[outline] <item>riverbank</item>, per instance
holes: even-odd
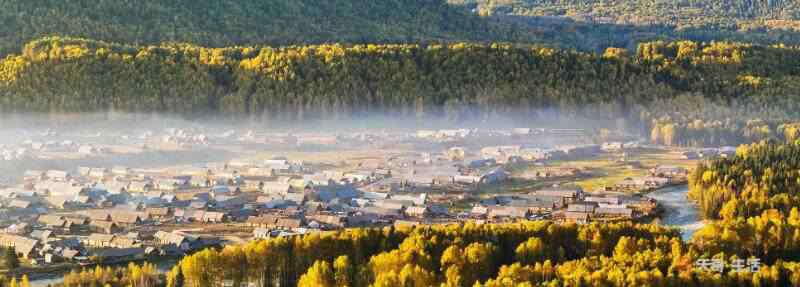
[[[39,268],[33,268],[26,272],[22,269],[15,270],[14,274],[19,277],[22,273],[28,275],[31,287],[39,287],[56,286],[63,283],[64,275],[67,274],[73,270],[91,269],[95,266],[81,266],[77,264],[64,264]],[[108,266],[116,267],[125,266],[131,262],[139,264],[143,262],[147,262],[156,265],[157,270],[162,273],[165,273],[172,269],[172,267],[182,259],[182,257],[166,257],[153,260],[143,260],[126,262],[117,264],[103,265],[103,267]]]

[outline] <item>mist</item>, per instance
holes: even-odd
[[[233,159],[252,158],[264,153],[278,155],[293,152],[322,152],[371,149],[386,152],[402,150],[435,153],[456,146],[478,149],[483,146],[516,144],[533,147],[547,148],[567,144],[590,143],[596,130],[602,128],[614,129],[618,123],[613,121],[582,120],[560,115],[551,109],[537,113],[548,117],[525,121],[516,120],[520,115],[508,114],[480,120],[455,120],[443,118],[399,118],[375,114],[363,117],[300,121],[238,119],[216,115],[205,118],[190,118],[160,114],[100,113],[78,114],[5,114],[0,117],[0,181],[10,184],[18,182],[26,170],[59,170],[74,171],[78,166],[103,167],[155,168],[186,165],[199,166],[212,162],[226,162]],[[418,130],[469,130],[471,135],[459,140],[437,141],[420,141],[415,137]],[[510,133],[513,128],[530,128],[538,133],[552,129],[579,129],[582,136],[565,138],[551,137],[544,133],[522,138],[511,138]],[[282,142],[282,138],[293,136],[298,138],[321,136],[338,138],[334,144],[313,144],[324,139],[310,139],[312,143]]]

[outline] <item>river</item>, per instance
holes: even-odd
[[[662,216],[660,224],[674,226],[681,230],[684,241],[689,240],[694,233],[705,224],[700,218],[699,212],[696,205],[688,200],[686,196],[688,192],[688,185],[677,186],[665,188],[653,192],[647,195],[658,201],[665,208],[665,212]]]
[[[63,278],[64,272],[58,272],[51,275],[44,276],[37,278],[30,279],[30,287],[41,287],[54,286],[63,282]],[[156,261],[151,263],[155,264],[158,271],[162,273],[169,272],[172,267],[177,263],[179,259],[175,258],[168,259],[164,259]],[[127,266],[127,264],[122,264],[122,266]],[[93,266],[88,268],[94,268]],[[66,271],[67,273],[70,271]]]

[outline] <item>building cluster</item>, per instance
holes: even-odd
[[[81,166],[71,170],[27,170],[17,184],[0,187],[0,245],[14,248],[19,255],[37,264],[47,264],[62,261],[88,262],[93,261],[113,262],[139,259],[146,256],[178,255],[209,246],[221,244],[233,237],[242,239],[284,236],[341,228],[409,223],[414,224],[478,219],[495,221],[550,218],[580,222],[642,217],[650,213],[654,203],[645,199],[614,194],[586,194],[580,189],[556,187],[525,194],[499,195],[481,201],[465,214],[451,212],[453,200],[510,180],[509,169],[515,164],[584,157],[622,150],[623,144],[585,144],[576,139],[585,136],[584,130],[555,130],[518,128],[509,130],[486,130],[466,129],[405,132],[297,133],[265,133],[253,131],[209,131],[201,129],[169,129],[157,134],[146,130],[137,135],[115,135],[132,147],[147,149],[180,149],[200,146],[217,148],[282,146],[296,149],[358,146],[412,145],[414,150],[326,163],[297,161],[282,157],[231,160],[201,164],[158,168],[134,168],[123,166]],[[52,151],[57,146],[70,146],[69,152],[110,152],[115,145],[91,145],[92,149],[62,142],[56,145],[44,144],[40,147]],[[541,135],[556,136],[560,141],[551,148],[541,148],[526,144]],[[542,177],[558,176],[571,171],[553,170],[543,172]],[[673,176],[668,169],[655,169],[654,177]],[[40,142],[30,142],[31,149]]]
[[[584,223],[592,221],[602,221],[626,219],[634,219],[646,216],[652,215],[656,207],[656,202],[645,197],[615,193],[586,193],[578,187],[568,187],[554,186],[526,194],[501,195],[480,201],[465,216],[497,222],[527,219],[532,220],[546,218],[571,222]]]
[[[725,146],[717,148],[705,148],[686,151],[681,154],[683,159],[705,159],[726,158],[730,157],[735,156],[736,152],[736,147],[730,146]]]
[[[89,259],[105,261],[126,260],[152,255],[179,254],[219,243],[220,236],[183,230],[218,225],[231,225],[241,229],[253,228],[252,237],[279,236],[346,227],[390,224],[396,220],[424,221],[445,220],[449,217],[447,205],[429,200],[427,193],[436,188],[461,185],[472,187],[499,183],[508,177],[502,166],[495,163],[469,168],[457,163],[425,160],[428,155],[421,153],[413,155],[391,156],[384,159],[368,159],[347,163],[338,169],[324,169],[314,165],[279,157],[263,160],[233,160],[221,163],[153,169],[119,167],[79,167],[74,170],[27,170],[19,184],[0,188],[0,225],[3,229],[2,245],[15,248],[21,256],[39,264],[70,260],[81,262]]]
[[[659,165],[649,170],[649,175],[640,177],[629,177],[617,183],[612,189],[616,191],[638,191],[653,190],[667,186],[686,183],[688,176],[688,169],[680,166],[668,165]]]

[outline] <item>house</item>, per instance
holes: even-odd
[[[602,216],[611,217],[617,217],[632,218],[633,216],[633,210],[629,208],[620,208],[602,207],[598,207],[594,212],[598,215]]]
[[[227,169],[231,169],[233,170],[240,169],[250,167],[256,165],[252,162],[247,160],[236,159],[228,162],[225,166]]]
[[[285,194],[293,192],[293,188],[289,183],[275,182],[263,182],[261,189],[264,193],[269,194]]]
[[[529,216],[531,211],[526,207],[504,206],[499,206],[490,208],[488,213],[488,217],[493,219],[504,218],[525,218]]]
[[[296,229],[302,227],[303,222],[301,219],[297,218],[278,218],[277,222],[276,223],[276,228],[278,229],[291,230]]]
[[[113,221],[119,225],[124,226],[133,226],[141,224],[143,216],[135,212],[115,212],[112,217]]]
[[[306,186],[307,185],[314,185],[319,186],[328,185],[330,182],[331,178],[327,175],[323,173],[318,173],[316,174],[309,174],[303,175],[303,180]]]
[[[412,206],[405,209],[405,213],[407,216],[414,217],[418,217],[423,218],[429,216],[431,212],[430,211],[426,206]]]
[[[404,200],[388,199],[386,200],[382,200],[374,202],[374,206],[379,207],[385,209],[395,210],[400,211],[407,207],[412,206],[414,206],[414,201]]]
[[[112,221],[112,219],[111,215],[108,210],[96,209],[92,210],[85,210],[81,213],[86,216],[92,221]]]
[[[677,178],[686,178],[688,175],[688,170],[682,167],[669,165],[661,165],[656,167],[651,170],[651,174],[656,177]]]
[[[14,198],[16,195],[17,190],[21,190],[23,189],[11,188],[0,188],[0,199],[3,198]]]
[[[531,197],[527,198],[513,199],[507,203],[507,206],[519,207],[523,207],[527,208],[529,212],[535,213],[540,212],[547,212],[552,211],[557,208],[560,208],[561,204],[555,200],[551,199],[544,199]]]
[[[83,189],[83,187],[66,182],[60,182],[48,180],[46,181],[37,182],[34,186],[34,189],[41,192],[47,193],[51,196],[77,196]]]
[[[159,190],[168,191],[174,191],[182,188],[185,187],[186,182],[182,180],[178,179],[168,178],[170,179],[158,179],[155,183],[155,188]]]
[[[362,197],[363,198],[373,200],[381,200],[388,199],[389,195],[389,193],[375,192],[363,192]]]
[[[189,237],[175,232],[158,231],[154,234],[154,238],[157,243],[161,245],[171,245],[176,247],[182,250],[182,251],[186,251],[190,250],[191,241]]]
[[[11,225],[3,230],[5,233],[17,235],[24,235],[29,233],[32,231],[32,227],[27,223],[23,222],[19,222]]]
[[[22,257],[26,259],[30,259],[35,254],[34,252],[37,247],[39,247],[39,241],[35,239],[20,236],[16,235],[6,234],[0,234],[0,246],[10,248],[14,248],[15,252]]]
[[[246,224],[251,227],[260,228],[266,228],[264,229],[274,228],[275,224],[276,224],[279,217],[271,215],[261,215],[259,216],[251,216],[246,220]]]
[[[563,152],[563,153],[572,158],[587,157],[593,156],[601,151],[601,146],[594,144],[589,144],[585,145],[572,145],[560,146],[556,148]]]
[[[471,216],[480,217],[484,217],[488,216],[489,212],[489,208],[488,206],[480,205],[476,205],[470,210],[470,214]]]
[[[548,188],[536,191],[535,193],[536,195],[560,197],[564,198],[567,203],[579,200],[582,196],[583,192],[580,188],[552,187],[553,188]]]
[[[9,208],[26,209],[30,208],[32,205],[33,204],[29,201],[18,199],[13,199],[8,205]]]
[[[38,222],[50,228],[55,228],[60,229],[65,228],[69,228],[70,223],[62,216],[55,215],[51,215],[43,214],[45,215],[40,215],[38,219]]]
[[[146,181],[132,181],[128,186],[128,191],[130,192],[134,192],[143,193],[155,188],[155,186],[152,182]]]
[[[209,191],[212,196],[215,196],[225,194],[236,194],[241,193],[241,189],[237,186],[223,185],[217,185],[212,187]]]
[[[226,218],[226,214],[221,212],[209,212],[207,211],[203,213],[203,214],[200,221],[206,223],[218,223],[223,222]]]
[[[110,182],[105,182],[101,185],[95,187],[99,187],[106,190],[108,193],[113,194],[118,194],[127,192],[129,183],[128,182],[116,181],[112,181]]]
[[[305,194],[301,193],[289,193],[285,195],[284,196],[284,200],[285,200],[296,205],[300,205],[304,204],[306,198]]]
[[[68,260],[72,260],[81,253],[80,252],[80,251],[69,248],[66,248],[62,250],[61,255],[62,258]]]
[[[454,181],[455,183],[468,184],[476,184],[481,182],[482,181],[482,177],[481,176],[473,175],[457,175],[455,176],[454,177]]]
[[[583,202],[581,203],[573,203],[569,204],[567,208],[567,212],[578,212],[589,213],[589,214],[593,213],[595,208],[596,208],[597,204],[592,202]]]
[[[162,219],[166,218],[171,217],[172,212],[170,208],[168,207],[151,207],[145,209],[145,213],[151,218],[156,219]]]
[[[627,190],[631,189],[635,190],[645,188],[646,184],[643,180],[639,180],[632,178],[628,177],[617,183],[615,185],[616,188],[622,190]]]
[[[129,168],[122,166],[114,166],[113,168],[112,166],[111,173],[114,175],[124,176],[128,175],[131,171]]]
[[[235,209],[242,209],[245,204],[249,202],[249,200],[243,196],[219,195],[215,197],[214,204],[215,208],[220,209],[224,209],[228,210]]]
[[[89,226],[89,219],[85,217],[81,216],[64,216],[64,220],[66,220],[67,221],[66,226],[71,231],[75,229],[81,228],[85,226]]]
[[[274,174],[273,169],[268,167],[253,167],[248,169],[246,174],[250,176],[262,177],[266,177],[273,176]]]
[[[97,232],[108,234],[115,234],[121,232],[123,229],[114,222],[110,221],[106,221],[92,220],[89,225],[92,231]]]
[[[481,182],[487,184],[492,184],[504,181],[509,178],[509,173],[502,167],[496,167],[485,173],[481,175]]]
[[[403,214],[401,209],[389,209],[380,207],[372,206],[367,207],[363,207],[359,209],[360,213],[367,216],[373,216],[379,219],[393,219],[402,218]]]
[[[306,216],[306,220],[313,221],[335,227],[345,227],[347,224],[347,217],[338,215],[326,214],[315,214]]]
[[[101,260],[105,263],[109,263],[129,261],[140,259],[144,257],[145,253],[145,248],[105,248],[105,249],[94,250],[94,256]]]
[[[125,236],[114,236],[114,237],[111,241],[111,246],[117,248],[131,248],[140,246],[140,245],[136,238]]]
[[[256,201],[257,203],[262,205],[264,208],[271,209],[283,207],[288,205],[288,202],[285,200],[280,196],[258,196]]]
[[[588,196],[583,200],[586,202],[593,202],[598,204],[602,203],[603,204],[620,204],[621,201],[619,197],[611,196],[605,197],[607,196]]]
[[[315,188],[312,194],[312,199],[321,201],[322,202],[330,202],[336,199],[341,201],[348,202],[352,199],[357,197],[358,193],[352,186],[346,185],[329,185],[325,186],[319,186]]]
[[[428,196],[427,193],[421,193],[417,195],[392,195],[391,198],[393,200],[403,201],[408,202],[412,202],[414,206],[415,205],[425,205],[427,201]]]
[[[58,181],[66,181],[70,179],[71,177],[70,173],[66,171],[60,170],[47,170],[44,176],[51,180]]]
[[[83,243],[88,246],[95,247],[112,247],[112,241],[116,236],[112,234],[107,234],[93,233],[83,240]]]
[[[344,179],[350,182],[355,183],[365,183],[373,181],[374,176],[375,177],[374,173],[367,171],[357,171],[353,172],[349,172],[344,174]]]

